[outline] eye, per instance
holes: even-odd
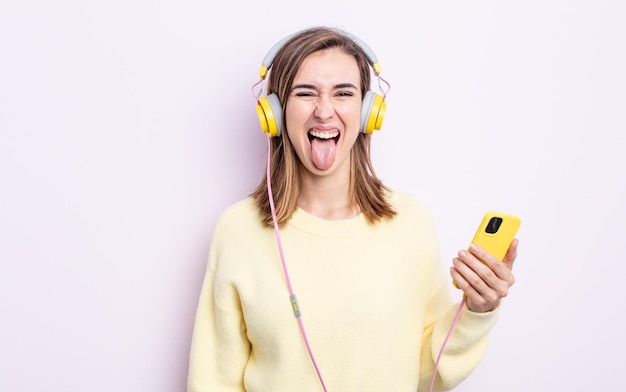
[[[299,83],[292,86],[291,92],[291,96],[302,99],[312,99],[318,97],[318,92],[314,85],[306,83]]]
[[[336,96],[341,97],[350,97],[354,96],[354,92],[350,91],[338,91],[336,94]]]
[[[294,97],[307,100],[316,98],[318,95],[316,90],[308,86],[297,86],[292,89],[291,94]]]

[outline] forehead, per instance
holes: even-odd
[[[304,59],[295,77],[294,83],[300,83],[305,82],[310,83],[314,82],[318,83],[327,82],[351,82],[358,86],[360,78],[359,68],[356,59],[339,48],[330,48],[318,51],[311,54]]]

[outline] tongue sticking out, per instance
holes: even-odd
[[[330,168],[334,162],[336,149],[336,144],[334,139],[327,139],[313,138],[311,141],[311,149],[313,162],[316,167],[321,170],[326,170]]]

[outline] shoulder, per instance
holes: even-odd
[[[220,220],[241,219],[258,218],[258,211],[256,207],[252,198],[249,197],[233,203],[226,207],[222,212],[220,216]]]
[[[416,196],[412,194],[399,191],[391,190],[388,199],[397,214],[388,222],[392,225],[399,226],[404,230],[414,232],[419,232],[423,234],[427,232],[431,233],[435,233],[435,226],[432,212],[428,206],[420,199]]]
[[[412,194],[395,190],[391,190],[388,199],[396,211],[399,216],[406,215],[411,215],[413,216],[418,215],[426,218],[431,219],[431,213],[428,207],[416,196]]]
[[[258,230],[262,228],[259,212],[252,198],[246,198],[230,205],[223,210],[218,219],[216,227],[216,232],[231,235],[239,234],[240,235],[246,232]]]

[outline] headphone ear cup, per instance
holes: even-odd
[[[376,130],[380,130],[386,110],[387,105],[384,101],[384,97],[371,91],[366,92],[366,93],[362,103],[361,120],[361,125],[360,132],[367,134],[372,134]]]
[[[270,137],[281,136],[282,120],[282,106],[278,97],[276,94],[271,94],[266,97],[260,98],[256,107],[256,110],[260,125],[264,133],[269,134]]]

